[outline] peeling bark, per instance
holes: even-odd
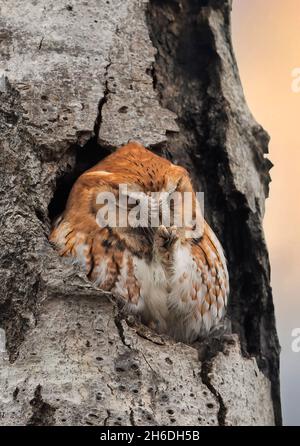
[[[1,424],[172,425],[281,424],[278,365],[279,350],[270,285],[268,256],[262,229],[264,203],[268,190],[270,162],[265,158],[269,137],[255,121],[245,103],[230,39],[230,1],[149,0],[73,1],[71,9],[50,0],[4,2],[0,0],[1,57],[5,66],[0,84],[1,175],[0,296],[0,325],[6,333],[8,355],[0,364],[0,396]],[[124,318],[109,294],[99,291],[74,267],[59,257],[48,241],[51,220],[63,210],[70,188],[79,175],[130,138],[139,140],[154,150],[189,169],[197,189],[205,192],[206,217],[224,244],[228,259],[231,281],[230,317],[235,335],[191,346],[181,344],[157,335],[133,320]]]

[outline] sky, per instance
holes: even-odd
[[[247,102],[255,118],[267,131],[271,137],[269,158],[275,164],[271,172],[272,179],[269,198],[266,203],[266,213],[264,223],[264,228],[270,255],[273,292],[279,337],[282,349],[281,358],[281,384],[284,425],[300,425],[300,354],[292,351],[292,331],[300,325],[300,263],[299,259],[300,247],[300,93],[292,90],[292,73],[295,68],[300,68],[300,0],[233,0],[232,27],[233,44]]]

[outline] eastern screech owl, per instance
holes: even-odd
[[[208,333],[219,324],[225,313],[229,288],[229,282],[226,262],[221,244],[207,223],[202,219],[202,230],[198,233],[194,231],[199,217],[196,204],[196,196],[186,170],[154,154],[136,142],[131,142],[116,151],[80,176],[71,190],[64,213],[55,222],[50,239],[57,247],[62,256],[70,256],[81,264],[89,279],[100,288],[111,292],[123,300],[128,310],[140,315],[143,322],[160,333],[166,333],[180,341],[191,342]],[[149,214],[161,216],[163,210],[169,210],[170,219],[167,225],[158,224],[128,225],[129,215],[136,208],[138,201],[147,207],[141,206],[139,213],[151,209]],[[174,225],[181,215],[185,197],[176,207],[172,198],[175,192],[184,198],[188,192],[192,198],[192,220],[178,226]],[[97,198],[109,193],[116,199],[117,217],[105,225],[103,219],[107,213],[102,212],[107,204]],[[126,200],[126,206],[120,204],[120,197],[123,193]],[[127,186],[125,192],[120,191],[120,184]],[[103,218],[98,219],[99,211]],[[123,225],[119,223],[123,217]]]

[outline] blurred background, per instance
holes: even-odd
[[[279,337],[282,348],[281,361],[281,387],[284,425],[300,425],[300,353],[292,352],[292,330],[300,325],[300,208],[300,94],[292,91],[292,71],[296,68],[300,68],[300,0],[234,0],[232,20],[233,32],[233,43],[245,95],[249,106],[255,118],[267,130],[271,137],[269,158],[275,164],[271,172],[272,180],[269,199],[266,204],[266,214],[264,223],[265,233],[269,249],[272,272],[272,283]]]

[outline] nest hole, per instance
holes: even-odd
[[[78,177],[82,175],[87,170],[94,166],[111,153],[108,149],[98,144],[95,137],[93,137],[83,146],[76,145],[71,148],[69,162],[61,172],[57,179],[53,197],[48,207],[48,214],[51,221],[54,221],[64,210],[71,190]]]

